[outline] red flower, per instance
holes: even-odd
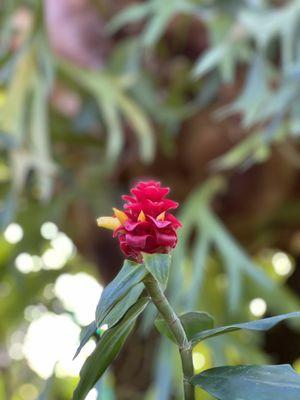
[[[178,203],[165,197],[171,189],[162,187],[159,181],[139,182],[131,191],[131,196],[125,195],[121,198],[125,199],[124,211],[113,209],[116,217],[102,217],[97,220],[99,226],[114,230],[114,236],[118,237],[121,249],[125,256],[138,262],[142,262],[142,257],[141,252],[150,253],[167,253],[177,245],[177,235],[176,231],[181,225],[179,221],[170,213],[170,210],[178,208]]]

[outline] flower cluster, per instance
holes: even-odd
[[[123,211],[114,208],[114,217],[102,217],[97,220],[98,226],[114,230],[114,236],[118,237],[121,249],[125,256],[138,262],[142,261],[142,252],[149,253],[167,253],[177,245],[177,235],[176,231],[181,225],[179,221],[170,213],[170,210],[178,208],[178,203],[165,197],[171,189],[161,186],[160,182],[152,181],[138,183],[131,191],[131,195],[125,195],[122,197],[125,202]]]

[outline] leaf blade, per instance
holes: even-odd
[[[258,320],[226,326],[214,328],[214,329],[202,331],[194,337],[192,341],[193,345],[207,338],[239,330],[244,329],[244,330],[259,331],[264,331],[268,330],[272,328],[277,324],[287,319],[300,317],[300,312],[291,312],[293,313],[284,314],[277,316]]]
[[[145,308],[149,301],[149,298],[144,297],[139,300],[127,313],[122,321],[115,327],[106,331],[99,341],[95,350],[88,358],[85,362],[80,372],[80,380],[73,394],[73,400],[84,400],[87,394],[101,377],[110,364],[118,354],[131,331],[137,318]]]
[[[96,331],[97,327],[95,321],[93,321],[88,325],[83,328],[80,335],[80,343],[73,358],[73,360],[77,357],[80,352],[85,345],[93,335]]]
[[[194,335],[198,332],[210,328],[214,327],[214,320],[212,316],[205,312],[189,312],[178,316],[181,322],[186,333],[187,337],[189,341],[193,339]],[[159,332],[168,338],[175,343],[176,343],[171,331],[166,323],[163,319],[157,318],[155,321],[155,325]]]
[[[122,268],[118,274],[113,281],[108,284],[103,291],[100,298],[96,311],[96,321],[97,327],[99,327],[107,315],[118,301],[125,296],[132,287],[140,283],[147,274],[148,272],[142,264],[138,264],[128,260],[125,260]]]
[[[293,400],[300,397],[300,375],[296,373],[290,365],[266,366],[257,366],[252,366],[217,367],[205,371],[200,374],[195,376],[191,379],[191,383],[196,386],[199,386],[215,397],[220,400],[252,400],[256,398],[260,400],[274,400],[278,399]]]
[[[169,273],[171,258],[169,254],[149,254],[143,253],[144,264],[147,270],[154,276],[156,280],[164,286],[166,286],[169,274]]]

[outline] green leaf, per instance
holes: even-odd
[[[83,328],[80,335],[80,344],[76,351],[75,356],[74,354],[73,360],[77,357],[81,350],[89,340],[95,333],[97,328],[95,321],[93,321],[88,325]]]
[[[136,319],[145,308],[148,303],[148,298],[141,298],[126,314],[122,320],[113,328],[106,331],[100,339],[95,350],[88,358],[81,369],[80,376],[80,380],[73,395],[73,400],[84,400],[88,393],[100,378],[111,363],[115,358],[121,349],[125,341],[133,327]]]
[[[205,330],[199,333],[193,337],[192,343],[195,344],[198,342],[211,337],[243,329],[245,330],[260,331],[265,331],[270,329],[280,322],[290,318],[300,317],[300,312],[294,312],[285,314],[273,317],[252,321],[243,323],[220,327],[213,329],[209,330]]]
[[[189,341],[192,340],[195,335],[204,330],[213,328],[214,324],[214,320],[212,316],[205,312],[189,312],[179,316],[179,318],[183,326]],[[164,335],[174,342],[176,343],[172,333],[170,330],[164,319],[159,318],[155,320],[155,325],[160,333]]]
[[[300,377],[290,365],[266,366],[257,366],[252,366],[217,367],[205,371],[200,374],[195,376],[191,379],[191,383],[196,386],[199,386],[206,391],[220,400],[251,400],[255,399],[262,400],[295,400],[300,398]]]
[[[217,158],[210,163],[213,168],[220,169],[230,169],[244,164],[250,157],[254,157],[258,149],[261,149],[264,145],[264,141],[261,130],[252,134],[247,137],[234,147],[223,155]]]
[[[55,381],[55,374],[53,373],[46,381],[43,388],[41,392],[36,400],[50,400],[53,395],[53,389],[52,391]]]
[[[214,325],[214,321],[213,317],[209,314],[205,312],[199,312],[195,311],[193,312],[189,312],[184,314],[180,316],[180,319],[182,323],[186,333],[188,340],[192,340],[192,339],[197,333],[206,329],[212,329]]]
[[[106,96],[97,95],[99,107],[101,109],[103,117],[109,133],[108,139],[107,154],[108,159],[115,159],[119,156],[122,149],[124,140],[119,112],[114,103],[108,96],[104,97]]]
[[[171,258],[169,254],[149,254],[143,253],[143,257],[145,266],[146,268],[156,279],[159,282],[164,286],[166,286],[169,274],[169,271]]]
[[[154,158],[155,145],[153,131],[150,123],[146,115],[139,105],[127,96],[120,92],[116,94],[116,100],[118,105],[137,137],[139,144],[140,151],[142,160],[146,162],[150,162]]]
[[[167,27],[172,16],[170,12],[166,12],[162,13],[159,13],[152,17],[149,21],[147,25],[143,34],[143,44],[150,47],[154,45],[161,37],[165,31]]]
[[[110,22],[108,25],[108,29],[112,32],[114,32],[126,25],[133,23],[138,22],[143,19],[146,18],[151,11],[151,4],[138,4],[126,8],[115,16]]]
[[[112,309],[104,319],[102,323],[103,326],[103,324],[107,324],[109,328],[113,327],[124,315],[128,310],[129,308],[135,304],[140,296],[144,289],[144,285],[143,283],[139,283],[130,289],[128,293],[117,303],[115,305]]]
[[[196,63],[196,65],[193,71],[193,76],[196,77],[202,76],[210,71],[218,65],[221,61],[228,51],[229,47],[227,43],[221,43],[221,44],[206,51],[199,59]]]
[[[97,327],[101,326],[101,325],[105,318],[112,309],[114,305],[122,299],[133,287],[141,282],[148,272],[144,266],[128,260],[125,260],[122,268],[118,274],[110,284],[105,287],[100,298],[96,311],[96,321]]]

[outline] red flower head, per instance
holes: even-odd
[[[97,220],[99,226],[114,230],[114,236],[118,237],[121,249],[125,256],[138,262],[142,262],[142,257],[141,252],[150,253],[167,253],[177,245],[177,235],[176,231],[181,225],[179,221],[170,213],[170,210],[178,208],[178,203],[165,197],[171,189],[161,186],[160,182],[150,181],[138,183],[131,191],[131,196],[125,195],[122,197],[125,202],[123,211],[113,208],[115,217],[102,217]]]

